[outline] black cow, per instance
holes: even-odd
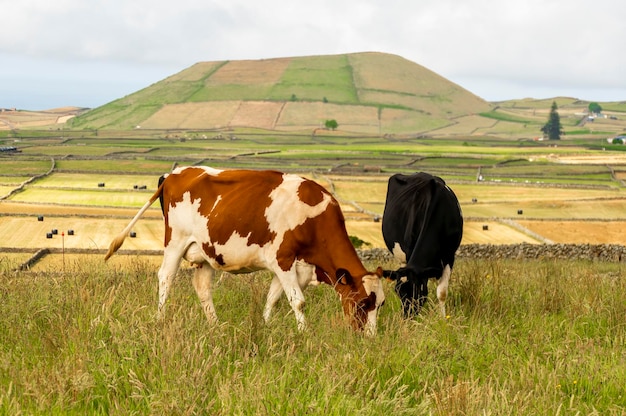
[[[455,254],[462,240],[463,222],[461,210],[455,194],[445,183],[443,179],[423,172],[410,175],[394,174],[389,180],[382,225],[382,232],[387,247],[404,266],[395,271],[386,271],[385,275],[396,282],[395,290],[402,302],[404,316],[408,318],[417,314],[426,301],[428,294],[428,278],[435,278],[439,280],[437,295],[443,315],[445,316],[445,303],[450,275],[454,264]]]

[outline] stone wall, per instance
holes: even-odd
[[[533,244],[524,243],[520,244],[501,245],[483,244],[474,244],[462,245],[457,252],[457,258],[480,259],[579,259],[612,262],[626,261],[626,246],[615,244]],[[367,250],[356,250],[363,260],[389,261],[394,259],[387,249],[377,249]]]
[[[462,245],[457,252],[457,258],[478,259],[578,259],[609,262],[619,262],[626,261],[626,246],[615,244],[533,244],[523,243],[521,244],[500,245],[484,244],[474,244]],[[363,261],[386,262],[392,262],[396,261],[387,249],[377,248],[373,249],[357,249],[357,253]],[[27,270],[46,255],[52,253],[60,253],[61,249],[41,249],[18,269]],[[162,255],[162,250],[126,251],[121,249],[120,253],[143,255]],[[105,250],[94,250],[66,249],[65,252],[103,255]],[[3,249],[3,251],[11,252],[26,251],[22,249]]]

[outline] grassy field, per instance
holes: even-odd
[[[269,326],[260,317],[270,278],[266,272],[240,276],[220,275],[215,284],[215,304],[222,323],[213,327],[207,324],[189,281],[191,271],[185,263],[174,286],[164,321],[156,321],[156,272],[162,256],[121,253],[105,264],[101,252],[149,197],[159,177],[176,163],[289,170],[314,179],[338,195],[347,220],[347,231],[376,247],[384,247],[377,217],[383,213],[387,178],[394,172],[427,171],[441,175],[456,192],[466,218],[462,244],[542,243],[535,234],[555,242],[622,243],[626,228],[623,179],[626,163],[623,150],[601,150],[597,140],[560,142],[559,146],[508,139],[403,139],[363,137],[280,135],[233,131],[218,137],[195,131],[173,139],[179,133],[163,132],[146,138],[80,137],[64,139],[22,138],[22,153],[1,158],[0,189],[13,189],[26,180],[55,168],[50,175],[35,180],[8,200],[0,201],[0,292],[0,386],[0,414],[437,414],[623,414],[626,410],[624,352],[625,334],[624,264],[575,261],[458,260],[452,278],[446,319],[430,303],[417,320],[401,320],[399,301],[386,281],[387,301],[380,314],[379,335],[369,340],[346,327],[335,292],[324,286],[306,290],[309,331],[299,334],[288,304],[282,299]],[[122,250],[161,250],[164,229],[157,202],[136,227],[137,238],[128,238]],[[88,250],[89,254],[50,254],[23,273],[14,270],[40,248]],[[59,232],[50,239],[45,235],[54,228]],[[136,190],[133,185],[146,185],[147,190]],[[485,181],[475,181],[480,171]]]
[[[261,314],[270,279],[267,274],[224,276],[215,286],[215,304],[221,324],[214,326],[207,324],[185,270],[175,282],[163,321],[156,321],[156,265],[152,258],[116,256],[107,264],[87,256],[66,258],[65,272],[0,272],[0,390],[0,414],[341,414],[423,414],[446,415],[471,414],[597,414],[618,415],[626,412],[624,348],[626,340],[623,265],[574,261],[459,261],[453,275],[445,320],[430,303],[417,320],[401,320],[399,302],[388,285],[388,298],[379,316],[379,333],[373,340],[352,332],[341,319],[340,305],[332,288],[322,286],[306,290],[309,331],[299,334],[287,302],[281,299],[270,325],[263,324]]]

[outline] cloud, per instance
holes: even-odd
[[[488,100],[519,98],[520,91],[536,98],[550,98],[539,94],[551,93],[601,101],[626,99],[626,57],[621,52],[621,44],[626,35],[626,27],[620,19],[626,14],[626,2],[610,0],[595,4],[580,0],[529,0],[522,2],[506,2],[495,0],[443,0],[433,1],[391,0],[384,2],[369,0],[325,0],[303,3],[284,0],[261,0],[254,2],[239,0],[179,0],[175,2],[160,0],[95,0],[87,2],[82,0],[0,0],[4,18],[0,30],[0,56],[4,65],[18,68],[0,68],[0,106],[8,106],[9,85],[23,79],[23,96],[38,95],[28,89],[29,80],[43,94],[48,87],[40,79],[54,80],[53,85],[84,78],[81,88],[95,87],[89,106],[102,105],[113,97],[97,92],[94,84],[110,84],[109,91],[125,95],[200,61],[250,59],[373,51],[397,54],[428,68]]]

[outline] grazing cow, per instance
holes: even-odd
[[[353,329],[365,330],[369,336],[375,334],[378,308],[384,301],[380,266],[376,272],[368,272],[362,264],[348,237],[342,212],[336,200],[319,184],[295,175],[272,171],[234,170],[222,170],[206,167],[180,167],[160,178],[158,189],[123,231],[112,241],[105,260],[117,251],[132,228],[144,212],[159,198],[165,221],[164,258],[158,274],[159,282],[158,312],[162,315],[171,284],[183,257],[196,267],[192,281],[208,320],[212,322],[217,320],[211,293],[211,282],[215,269],[236,273],[246,273],[267,268],[274,272],[263,315],[268,322],[273,307],[284,290],[301,330],[305,328],[303,288],[310,283],[322,282],[333,286],[339,295],[345,315],[349,317]]]
[[[382,225],[382,231],[386,246],[404,266],[395,271],[384,271],[386,276],[396,281],[395,290],[401,300],[405,317],[415,316],[428,298],[428,278],[435,278],[439,280],[437,291],[441,312],[445,317],[445,303],[450,275],[454,264],[455,254],[462,240],[463,222],[461,210],[456,196],[441,178],[423,172],[410,175],[394,174],[389,180]]]

